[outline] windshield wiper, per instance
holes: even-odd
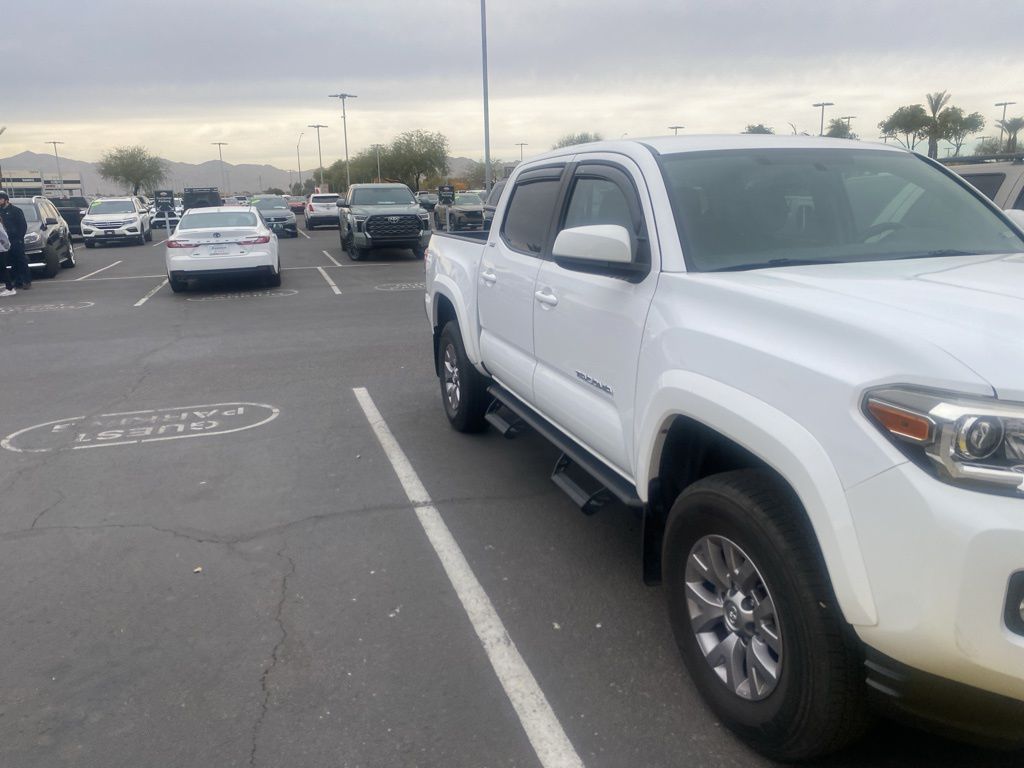
[[[777,258],[764,262],[759,262],[733,265],[712,270],[707,270],[712,272],[743,271],[756,269],[776,267],[830,264],[843,263],[833,260],[811,259]]]

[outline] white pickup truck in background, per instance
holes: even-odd
[[[562,451],[552,477],[588,514],[620,502],[644,511],[644,577],[663,581],[673,630],[691,678],[720,719],[761,752],[780,759],[804,759],[839,749],[861,734],[871,712],[882,710],[1011,747],[1024,741],[1024,294],[1024,234],[1018,212],[1005,213],[935,161],[892,147],[813,137],[662,137],[565,148],[519,165],[498,202],[490,230],[469,236],[435,233],[426,252],[426,310],[434,331],[434,356],[447,419],[459,431],[536,429]]]

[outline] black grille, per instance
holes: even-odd
[[[365,226],[365,231],[372,237],[395,237],[418,236],[421,228],[419,216],[413,215],[397,215],[395,216],[373,216],[368,219]]]

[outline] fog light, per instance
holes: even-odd
[[[998,418],[969,416],[961,420],[957,428],[956,439],[956,446],[958,454],[963,458],[971,460],[978,460],[990,457],[999,447],[1002,443],[1004,438],[1004,429],[1002,421]]]

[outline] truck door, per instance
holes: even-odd
[[[542,263],[542,252],[549,237],[565,165],[559,164],[520,173],[506,206],[499,231],[492,233],[484,249],[479,275],[478,304],[481,331],[480,340],[483,362],[495,378],[525,402],[533,403],[534,343],[533,314],[535,282]]]
[[[651,206],[640,169],[620,156],[588,156],[573,172],[566,199],[552,236],[565,228],[612,223],[626,228],[637,247],[638,259],[648,266],[647,272],[632,276],[598,268],[576,271],[545,260],[537,278],[534,307],[534,334],[537,365],[534,378],[535,407],[557,419],[560,426],[628,478],[633,478],[633,429],[636,371],[645,321],[658,279],[660,256],[654,231],[650,233],[647,222],[653,222]]]

